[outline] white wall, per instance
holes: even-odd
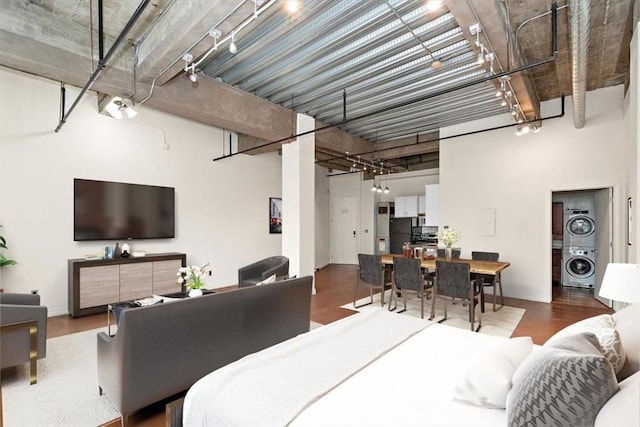
[[[512,128],[440,141],[440,223],[461,230],[463,256],[469,256],[472,250],[498,251],[502,259],[512,264],[503,274],[504,291],[507,296],[547,302],[551,300],[551,194],[555,191],[614,187],[614,240],[617,246],[615,253],[620,254],[623,241],[624,217],[622,213],[626,198],[620,197],[625,194],[626,156],[625,131],[622,114],[623,87],[615,87],[587,93],[586,102],[586,126],[581,130],[573,127],[571,99],[566,99],[566,115],[562,118],[544,121],[542,129],[539,133],[516,137]],[[480,235],[481,226],[476,219],[482,208],[494,208],[496,212],[496,233],[491,236]],[[474,123],[440,130],[442,136],[459,134],[476,126],[487,128],[499,124],[499,117],[480,123]],[[542,105],[543,118],[560,112],[558,99]]]
[[[67,313],[67,259],[102,253],[104,245],[116,242],[73,242],[73,177],[176,187],[176,239],[131,241],[132,250],[144,250],[148,253],[169,252],[185,252],[189,264],[211,263],[213,274],[207,284],[212,287],[237,283],[237,268],[261,258],[281,253],[281,235],[268,233],[268,198],[281,196],[281,159],[276,153],[254,156],[242,155],[216,162],[211,160],[222,154],[222,130],[141,107],[134,121],[120,121],[98,114],[96,95],[91,92],[86,95],[59,133],[54,133],[59,113],[59,84],[0,68],[0,223],[10,248],[6,255],[18,261],[18,265],[2,269],[1,287],[10,292],[26,292],[37,288],[51,315]],[[67,86],[67,107],[75,98],[79,90]],[[161,149],[164,134],[170,146],[168,150]]]
[[[334,175],[330,177],[330,198],[356,198],[359,204],[358,227],[358,253],[375,253],[376,226],[375,221],[375,205],[381,201],[393,201],[396,196],[425,195],[425,184],[438,183],[438,169],[398,174],[392,174],[390,178],[384,178],[380,183],[383,188],[388,185],[391,193],[385,194],[375,193],[371,191],[373,180],[362,180],[361,173],[343,174]],[[376,185],[379,182],[376,177]]]
[[[316,165],[315,170],[315,240],[315,267],[318,269],[330,264],[330,207],[329,188],[330,184],[328,174],[328,169],[324,167]]]

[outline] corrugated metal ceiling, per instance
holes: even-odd
[[[370,141],[381,141],[436,131],[442,127],[510,111],[495,94],[496,86],[488,82],[427,99],[430,94],[450,89],[489,74],[489,66],[476,63],[477,51],[467,39],[445,5],[430,13],[425,2],[403,0],[371,1],[338,0],[305,2],[305,7],[293,19],[274,7],[236,35],[237,53],[232,55],[226,47],[214,52],[201,67],[207,75],[301,113],[308,114],[327,124],[337,126]],[[343,123],[343,91],[346,92],[346,110],[348,122]],[[430,67],[434,59],[442,62],[438,69]]]

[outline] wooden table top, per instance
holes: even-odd
[[[474,273],[495,275],[510,266],[510,262],[494,261],[489,261],[454,258],[449,259],[443,258],[434,258],[432,259],[423,259],[421,263],[421,267],[426,269],[435,270],[436,266],[436,261],[446,261],[468,263],[470,266],[470,272]],[[386,265],[392,265],[394,256],[402,257],[402,255],[386,254],[381,255],[382,263]]]

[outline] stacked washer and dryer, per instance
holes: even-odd
[[[595,258],[596,248],[595,231],[596,223],[593,215],[594,207],[591,203],[583,203],[579,205],[569,206],[565,205],[564,214],[563,255],[563,262],[562,279],[563,286],[567,286],[593,289],[595,285]]]

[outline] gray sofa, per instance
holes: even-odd
[[[40,306],[40,295],[30,294],[0,293],[0,323],[3,327],[3,331],[0,335],[0,368],[20,365],[30,362],[30,337],[28,328],[21,328],[9,330],[4,330],[7,325],[35,320],[37,324],[37,359],[43,359],[46,355],[47,317],[47,306]]]
[[[116,335],[112,338],[102,332],[97,335],[97,369],[100,392],[104,392],[122,415],[122,425],[126,426],[128,416],[139,409],[187,390],[195,381],[212,371],[247,355],[286,340],[309,330],[312,278],[308,276],[260,286],[241,288],[184,300],[125,310],[121,312]]]
[[[289,272],[289,259],[285,256],[278,255],[280,256],[272,256],[258,261],[243,267],[238,270],[238,283],[239,287],[243,287],[252,286],[266,279],[275,274],[277,280],[288,278]]]

